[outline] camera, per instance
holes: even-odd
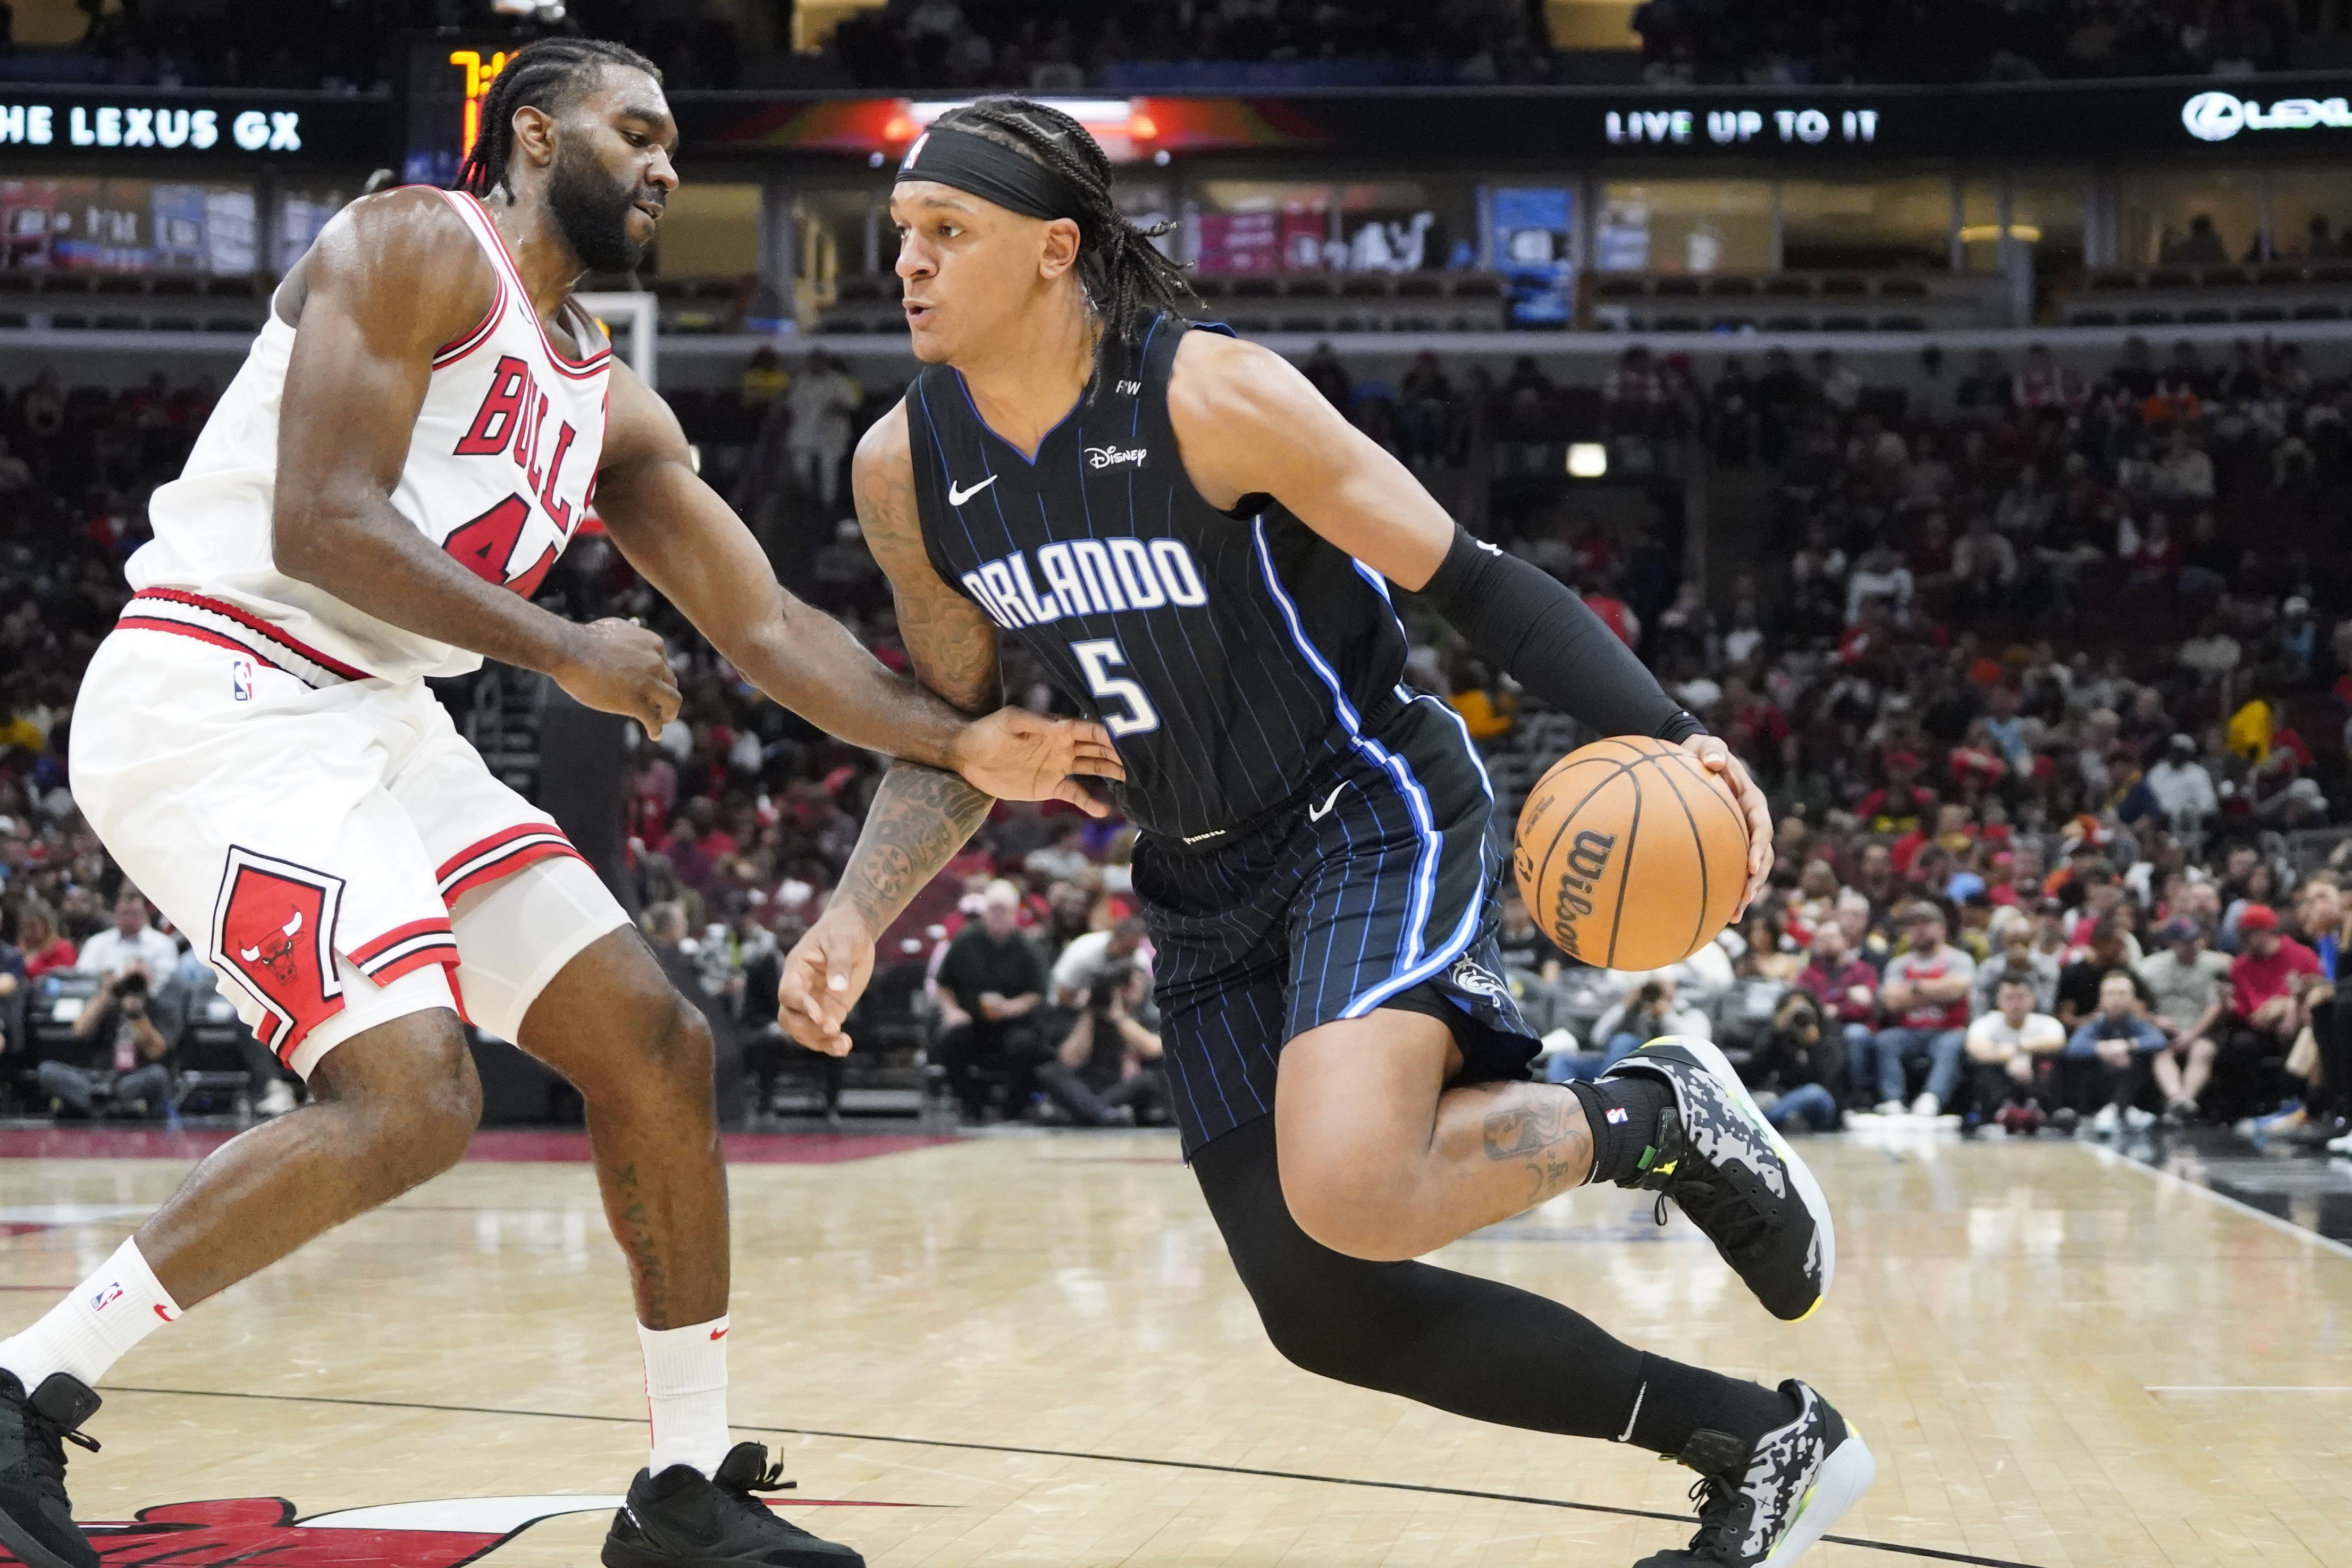
[[[1106,959],[1087,980],[1087,1012],[1097,1016],[1109,1014],[1117,999],[1131,982],[1137,971],[1131,960]]]

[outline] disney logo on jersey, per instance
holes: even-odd
[[[961,575],[961,587],[1000,626],[1010,629],[1049,623],[1069,616],[1204,605],[1208,596],[1200,567],[1185,542],[1175,538],[1125,538],[1054,541],[1031,552],[1018,549]]]
[[[1139,467],[1147,455],[1147,448],[1120,449],[1114,447],[1089,447],[1085,450],[1088,467],[1098,470],[1120,465],[1133,465]]]

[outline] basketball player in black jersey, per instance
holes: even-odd
[[[1806,1315],[1830,1285],[1835,1241],[1819,1188],[1705,1042],[1654,1041],[1594,1084],[1527,1082],[1534,1046],[1497,972],[1492,792],[1452,710],[1400,686],[1404,644],[1388,585],[1421,592],[1488,659],[1599,731],[1675,739],[1733,783],[1750,818],[1749,897],[1769,870],[1769,818],[1754,784],[1570,591],[1459,529],[1395,460],[1354,429],[1284,360],[1181,316],[1181,277],[1110,204],[1107,161],[1077,123],[1043,105],[996,99],[949,111],[907,153],[893,194],[907,315],[924,372],[856,453],[856,501],[920,678],[970,712],[998,704],[1000,640],[1026,646],[1069,700],[1109,729],[1128,778],[1110,790],[1142,831],[1133,877],[1156,943],[1165,1060],[1188,1157],[1275,1345],[1307,1369],[1496,1423],[1638,1444],[1698,1469],[1699,1532],[1647,1563],[1787,1564],[1854,1502],[1873,1478],[1869,1451],[1824,1399],[1794,1379],[1772,1390],[1634,1351],[1558,1302],[1409,1260],[1591,1180],[1651,1188],[1676,1200],[1776,1316]],[[876,938],[980,824],[991,801],[955,775],[898,762],[883,782],[838,894],[787,961],[782,1020],[808,1046],[844,1051],[843,1019],[868,978]]]

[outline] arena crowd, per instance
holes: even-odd
[[[1303,366],[1355,422],[1445,495],[1476,494],[1516,445],[1553,441],[1596,406],[1619,455],[1698,451],[1718,475],[1750,478],[1771,521],[1754,562],[1727,564],[1711,595],[1681,580],[1681,556],[1650,533],[1604,527],[1560,498],[1482,503],[1481,528],[1569,581],[1748,763],[1781,816],[1774,887],[1736,931],[1669,972],[1616,976],[1566,962],[1511,901],[1507,946],[1554,1076],[1592,1071],[1651,1032],[1704,1030],[1727,1046],[1790,1126],[1830,1127],[1849,1113],[2025,1131],[2055,1124],[2129,1133],[2153,1117],[2247,1123],[2270,1138],[2341,1138],[2346,1081],[2331,991],[2343,925],[2345,747],[2352,651],[2343,568],[2319,545],[2352,480],[2352,389],[2309,374],[2292,344],[2246,342],[2221,355],[2133,342],[2095,382],[2074,378],[2041,351],[1945,364],[1933,350],[1904,387],[1873,387],[1832,354],[1727,361],[1712,374],[1633,349],[1599,390],[1559,385],[1532,355],[1500,378],[1425,356],[1395,382],[1353,377],[1328,353]],[[0,674],[8,699],[0,779],[0,984],[21,995],[103,946],[167,991],[158,954],[116,953],[150,918],[74,813],[64,758],[77,675],[123,597],[119,565],[143,536],[144,492],[174,469],[212,395],[205,385],[67,390],[43,376],[0,404]],[[877,994],[897,998],[945,1091],[968,1117],[1119,1122],[1164,1114],[1142,941],[1125,878],[1132,831],[1058,808],[1004,806],[887,939]],[[629,867],[650,936],[742,1039],[761,1105],[795,1060],[773,1028],[774,973],[842,871],[879,767],[758,698],[595,538],[569,552],[542,591],[567,614],[639,614],[672,635],[687,707],[629,762]],[[825,361],[787,365],[763,356],[733,392],[687,401],[740,448],[716,455],[788,581],[903,667],[886,586],[853,528],[835,528],[847,438],[896,396]],[[1450,697],[1479,738],[1506,803],[1576,737],[1410,610],[1412,682]],[[125,1073],[173,1056],[120,1019],[89,1035],[88,1071]],[[1055,705],[1034,667],[1009,650],[1007,691],[1039,709]],[[827,426],[794,445],[795,419]]]

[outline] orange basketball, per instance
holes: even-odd
[[[1557,762],[1532,788],[1517,822],[1514,867],[1519,894],[1538,925],[1564,952],[1595,967],[1644,971],[1679,962],[1717,935],[1738,906],[1747,880],[1748,827],[1729,785],[1677,745],[1645,737],[1616,737],[1586,745]]]

